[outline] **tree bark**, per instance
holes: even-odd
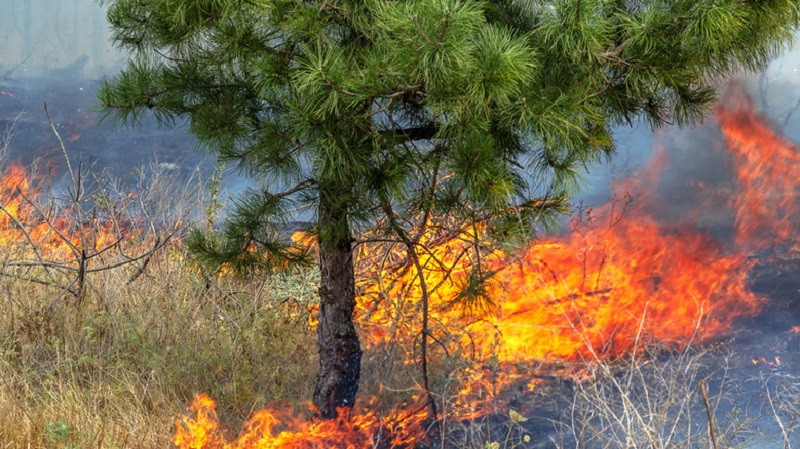
[[[355,304],[354,274],[352,240],[347,220],[346,206],[336,203],[325,190],[321,189],[320,193],[319,214],[320,240],[319,248],[321,281],[319,291],[320,303],[317,330],[317,340],[320,363],[320,368],[313,399],[314,404],[318,409],[319,416],[326,419],[337,417],[337,407],[353,407],[360,375],[361,348],[353,320]]]

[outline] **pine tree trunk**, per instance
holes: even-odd
[[[321,230],[320,253],[320,270],[321,274],[319,320],[317,327],[317,341],[320,360],[320,370],[313,399],[314,404],[323,418],[332,418],[337,416],[337,407],[353,407],[357,391],[360,373],[361,350],[360,345],[353,321],[355,302],[353,254],[350,230],[347,224],[345,206],[337,206],[321,188],[319,211],[319,225]]]

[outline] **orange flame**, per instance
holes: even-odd
[[[733,169],[739,184],[739,193],[731,198],[731,204],[736,214],[738,246],[757,250],[774,243],[795,242],[797,217],[796,192],[800,178],[800,154],[792,143],[773,132],[769,126],[757,113],[752,103],[740,89],[734,89],[716,111],[717,119],[725,136],[734,161]]]
[[[586,220],[573,222],[573,232],[566,236],[543,239],[517,254],[491,253],[482,262],[494,275],[488,283],[486,295],[491,307],[469,321],[465,321],[463,311],[453,305],[475,260],[465,255],[468,239],[451,239],[433,247],[420,256],[428,285],[439,286],[430,297],[432,319],[446,335],[462,334],[461,343],[470,346],[479,359],[495,357],[504,362],[527,362],[539,360],[579,361],[598,356],[617,356],[633,348],[636,340],[644,334],[663,342],[683,343],[698,330],[704,339],[724,334],[736,317],[756,314],[764,300],[746,289],[747,273],[755,261],[715,240],[708,232],[696,228],[662,225],[646,211],[646,205],[655,201],[646,197],[639,206],[621,213],[619,202],[613,202],[589,214]],[[417,271],[408,265],[399,271],[395,265],[379,273],[359,299],[361,325],[369,344],[376,345],[395,337],[388,333],[392,322],[401,319],[411,323],[419,313],[417,300],[421,295]],[[649,191],[664,160],[659,154],[635,184],[630,181],[619,183],[615,189],[619,195],[630,189]],[[365,248],[360,255],[374,269],[374,259]],[[437,239],[431,235],[421,241],[426,244]],[[401,250],[397,260],[406,260]]]
[[[205,395],[196,395],[190,410],[196,413],[194,418],[184,417],[177,420],[176,424],[175,445],[180,448],[203,449],[242,449],[255,448],[264,449],[283,448],[290,449],[369,448],[374,447],[376,435],[382,434],[381,447],[394,448],[409,447],[421,438],[423,430],[420,424],[424,418],[424,413],[419,416],[409,415],[405,412],[400,412],[389,419],[379,419],[372,415],[351,415],[347,409],[339,409],[339,418],[332,420],[305,420],[298,418],[287,412],[278,410],[262,410],[255,413],[244,426],[244,432],[235,440],[228,442],[219,427],[214,401]]]
[[[756,315],[766,299],[747,290],[748,273],[755,263],[753,253],[777,244],[792,243],[796,230],[796,187],[800,178],[800,157],[793,145],[773,132],[741,91],[733,91],[716,115],[729,147],[734,176],[740,191],[728,201],[735,217],[733,243],[722,243],[706,230],[689,225],[664,225],[650,211],[659,208],[658,199],[645,195],[654,190],[664,159],[661,153],[638,178],[615,184],[617,196],[639,191],[645,193],[632,208],[625,200],[612,202],[574,221],[570,235],[546,238],[513,255],[494,250],[482,255],[473,251],[482,234],[480,227],[445,232],[434,226],[420,236],[420,243],[429,249],[418,254],[429,290],[430,332],[440,344],[458,348],[479,363],[461,373],[464,380],[453,416],[474,417],[476,391],[495,396],[494,388],[532,378],[516,374],[512,366],[539,361],[576,361],[615,357],[635,349],[642,334],[677,347],[694,338],[699,340],[723,337],[737,317]],[[272,410],[257,412],[237,440],[228,443],[219,430],[211,400],[199,395],[192,407],[198,417],[178,421],[175,443],[179,448],[346,447],[373,448],[383,421],[366,414],[329,422],[307,421]],[[359,290],[357,318],[365,346],[373,349],[393,340],[408,349],[406,363],[415,362],[414,343],[419,335],[421,289],[417,272],[401,248],[363,244],[358,250]],[[469,271],[478,263],[493,274],[482,293],[483,300],[466,312],[454,302],[467,303],[462,293],[471,280]],[[424,433],[419,431],[426,414],[418,413],[410,436],[396,440],[396,447],[412,447]],[[491,386],[487,382],[485,364],[490,359],[501,365]],[[753,363],[781,364],[763,359]]]
[[[41,204],[43,189],[41,177],[33,176],[21,165],[11,165],[5,169],[0,178],[0,205],[4,210],[0,211],[0,244],[5,249],[7,254],[25,254],[32,250],[31,243],[37,247],[43,257],[56,261],[67,261],[74,257],[74,250],[99,250],[119,241],[119,231],[130,238],[134,233],[132,228],[116,229],[113,219],[96,216],[83,223],[76,223],[73,217],[69,216],[74,206],[69,205],[57,212]]]

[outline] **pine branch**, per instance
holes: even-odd
[[[434,138],[439,131],[440,128],[435,124],[431,123],[423,126],[404,128],[398,128],[379,131],[379,134],[383,137],[391,139],[394,142],[401,143],[411,141],[429,140]]]

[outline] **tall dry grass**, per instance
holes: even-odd
[[[30,202],[30,217],[8,217],[20,211],[3,210],[10,229],[0,233],[0,448],[107,449],[171,447],[175,417],[183,413],[195,393],[206,392],[218,401],[223,423],[236,429],[252,410],[274,401],[299,402],[311,397],[316,365],[314,334],[308,324],[306,302],[314,300],[315,282],[312,272],[289,273],[248,281],[207,277],[191,266],[178,238],[192,216],[197,221],[204,202],[202,183],[196,176],[182,176],[155,161],[124,181],[72,161],[62,142],[63,161],[69,169],[66,186],[41,185],[22,196]],[[72,228],[89,255],[75,260],[49,256],[37,240],[13,227],[33,229],[34,225],[46,226],[51,236]],[[104,223],[113,220],[111,241],[124,237],[121,244],[98,250],[95,232],[86,232],[85,223]],[[12,126],[0,135],[0,170],[4,167],[14,131]],[[74,284],[75,272],[85,272],[84,289],[62,288]],[[1,205],[17,193],[3,181]],[[73,226],[53,227],[56,217],[69,221]],[[140,231],[125,235],[132,222]],[[113,269],[91,272],[100,266]]]
[[[194,392],[206,392],[218,401],[222,417],[233,429],[254,409],[275,401],[298,402],[310,397],[313,386],[315,361],[313,334],[308,326],[305,308],[299,301],[309,296],[311,281],[306,274],[294,274],[289,281],[277,277],[262,283],[225,281],[210,283],[179,261],[168,268],[151,264],[149,275],[125,286],[131,269],[110,271],[91,279],[93,287],[81,301],[67,298],[47,309],[55,289],[8,278],[0,279],[0,405],[0,448],[149,448],[170,446],[175,417],[184,412]]]

